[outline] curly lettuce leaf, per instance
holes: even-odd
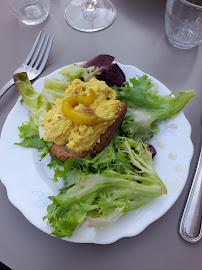
[[[34,136],[39,135],[39,130],[37,125],[36,122],[35,122],[33,117],[30,117],[29,121],[24,122],[19,128],[18,126],[18,128],[20,132],[19,134],[20,138],[30,137]]]
[[[155,170],[153,164],[152,155],[145,144],[123,137],[116,137],[106,149],[100,153],[94,158],[87,157],[83,159],[68,159],[57,172],[58,177],[63,177],[65,185],[58,195],[49,197],[52,202],[48,207],[47,214],[43,220],[47,219],[53,228],[52,234],[59,238],[72,235],[74,231],[79,225],[83,223],[87,226],[100,227],[111,224],[116,221],[119,217],[132,210],[140,207],[160,196],[167,193],[166,187],[160,179]],[[108,162],[101,162],[106,159]]]
[[[188,90],[180,91],[178,96],[176,97],[171,94],[163,96],[158,94],[157,86],[154,85],[151,80],[147,75],[143,75],[142,77],[130,79],[130,85],[129,82],[125,83],[125,87],[117,88],[117,98],[123,102],[127,104],[128,108],[126,116],[123,122],[121,127],[124,135],[137,140],[141,139],[143,141],[151,137],[159,131],[158,124],[162,120],[176,116],[184,107],[191,98],[195,96],[195,90]]]
[[[34,148],[39,149],[37,150],[42,151],[45,147],[46,149],[46,142],[38,136],[31,136],[33,137],[28,137],[24,138],[22,142],[18,143],[14,143],[17,145],[24,146],[22,147]]]
[[[38,149],[38,151],[42,152],[41,157],[42,160],[49,152],[49,149],[51,145],[51,144],[43,140],[39,135],[39,127],[33,117],[30,117],[29,121],[24,122],[21,126],[18,127],[19,131],[20,131],[19,136],[22,140],[23,139],[20,143],[15,143],[15,145],[18,145],[29,148],[34,148]]]

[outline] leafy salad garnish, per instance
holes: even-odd
[[[54,170],[54,181],[63,180],[64,184],[58,195],[48,197],[52,202],[47,209],[47,215],[42,219],[47,220],[53,229],[52,234],[59,238],[72,235],[75,229],[81,224],[91,227],[102,227],[113,223],[121,216],[132,210],[140,207],[160,196],[167,193],[166,187],[161,180],[155,170],[152,158],[152,154],[144,142],[159,131],[158,123],[167,118],[174,117],[187,103],[195,94],[194,90],[181,91],[177,97],[170,95],[162,96],[158,94],[158,90],[147,75],[131,79],[123,84],[123,77],[119,69],[117,84],[112,84],[117,93],[117,99],[127,104],[127,112],[123,122],[117,134],[106,148],[94,157],[78,158],[70,158],[64,162],[55,157],[51,156],[51,161],[47,166]],[[72,65],[59,71],[67,80],[61,81],[50,77],[45,80],[44,88],[41,94],[36,91],[29,82],[26,73],[16,74],[14,78],[17,87],[24,101],[34,116],[19,128],[20,136],[23,140],[17,145],[36,148],[41,152],[41,159],[47,155],[51,144],[44,141],[39,132],[44,122],[43,117],[52,106],[57,98],[62,98],[65,90],[76,77],[86,81],[92,76],[102,79],[106,77],[110,79],[110,84],[115,78],[116,67],[111,64],[114,58],[110,56],[102,58],[95,58],[81,65]],[[104,63],[104,67],[100,67],[101,59]]]
[[[54,230],[52,234],[59,238],[66,236],[71,236],[76,227],[85,220],[85,224],[90,227],[98,227],[108,225],[112,223],[122,215],[132,210],[140,207],[167,192],[166,188],[158,176],[154,168],[151,152],[146,148],[148,147],[144,144],[125,137],[115,137],[111,142],[109,146],[93,158],[78,159],[74,158],[68,159],[63,165],[63,170],[56,169],[56,174],[64,179],[64,188],[60,190],[60,195],[48,197],[53,202],[47,208],[48,214],[43,218],[48,220]]]
[[[80,65],[76,64],[73,64],[66,67],[60,70],[59,73],[61,74],[69,80],[71,81],[75,79],[81,78],[85,81],[89,81],[93,76],[97,79],[102,80],[106,82],[108,86],[122,86],[123,82],[127,81],[126,80],[125,75],[118,65],[116,63],[112,63],[114,59],[115,58],[109,55],[98,55],[92,59]]]
[[[22,97],[24,102],[30,110],[38,122],[39,124],[43,125],[44,123],[44,116],[50,108],[50,106],[49,102],[44,101],[40,93],[35,90],[31,84],[29,80],[26,72],[24,72],[14,75],[14,78],[15,84],[19,92]]]
[[[40,152],[42,152],[41,157],[42,160],[48,153],[51,143],[49,143],[43,140],[43,138],[40,138],[39,131],[39,127],[38,125],[32,116],[31,116],[29,120],[24,123],[19,127],[18,127],[20,134],[19,132],[19,136],[22,140],[23,139],[20,143],[14,143],[17,145],[30,148],[35,148]]]
[[[124,87],[116,87],[117,93],[117,98],[128,105],[127,113],[123,122],[121,126],[124,135],[133,139],[138,140],[140,139],[144,141],[151,138],[155,134],[159,131],[158,123],[164,119],[171,118],[177,115],[183,108],[187,103],[195,94],[195,90],[180,91],[178,96],[176,97],[171,94],[162,96],[158,94],[158,89],[147,75],[143,75],[142,77],[130,79],[130,82],[126,82]]]

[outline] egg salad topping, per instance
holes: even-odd
[[[95,144],[100,142],[100,135],[104,133],[110,125],[111,126],[116,116],[119,109],[119,102],[121,101],[116,100],[116,92],[109,87],[107,85],[104,81],[100,81],[94,78],[93,78],[88,82],[84,82],[76,78],[72,83],[66,90],[63,99],[57,99],[53,107],[45,116],[45,120],[44,129],[45,127],[44,140],[46,141],[53,142],[60,145],[66,144],[68,148],[69,148],[77,152],[82,152],[90,150],[95,146]],[[62,110],[62,105],[64,106],[64,101],[69,100],[73,97],[82,96],[87,97],[91,95],[92,91],[96,94],[92,104],[86,105],[79,103],[72,109],[90,117],[96,117],[96,119],[113,119],[110,121],[103,121],[99,123],[94,125],[80,124],[76,123],[68,118],[68,114],[64,114],[64,108]]]

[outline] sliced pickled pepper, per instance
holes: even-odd
[[[86,96],[79,95],[71,97],[65,98],[62,103],[62,111],[65,116],[70,120],[75,123],[83,125],[89,125],[91,126],[99,124],[104,122],[108,122],[116,119],[114,118],[101,118],[94,114],[81,112],[74,109],[74,107],[78,105],[78,104],[82,104],[86,106],[93,104],[96,98],[96,95],[93,89],[89,90],[90,95]]]

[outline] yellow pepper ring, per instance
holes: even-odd
[[[78,104],[82,104],[86,106],[88,106],[94,103],[96,96],[96,95],[93,89],[90,89],[89,91],[90,95],[88,96],[83,96],[79,95],[72,97],[65,98],[62,103],[62,111],[65,116],[70,120],[75,123],[79,124],[88,125],[92,126],[101,123],[110,121],[115,120],[115,116],[114,118],[101,118],[96,115],[82,112],[74,110],[74,107],[78,105]]]

